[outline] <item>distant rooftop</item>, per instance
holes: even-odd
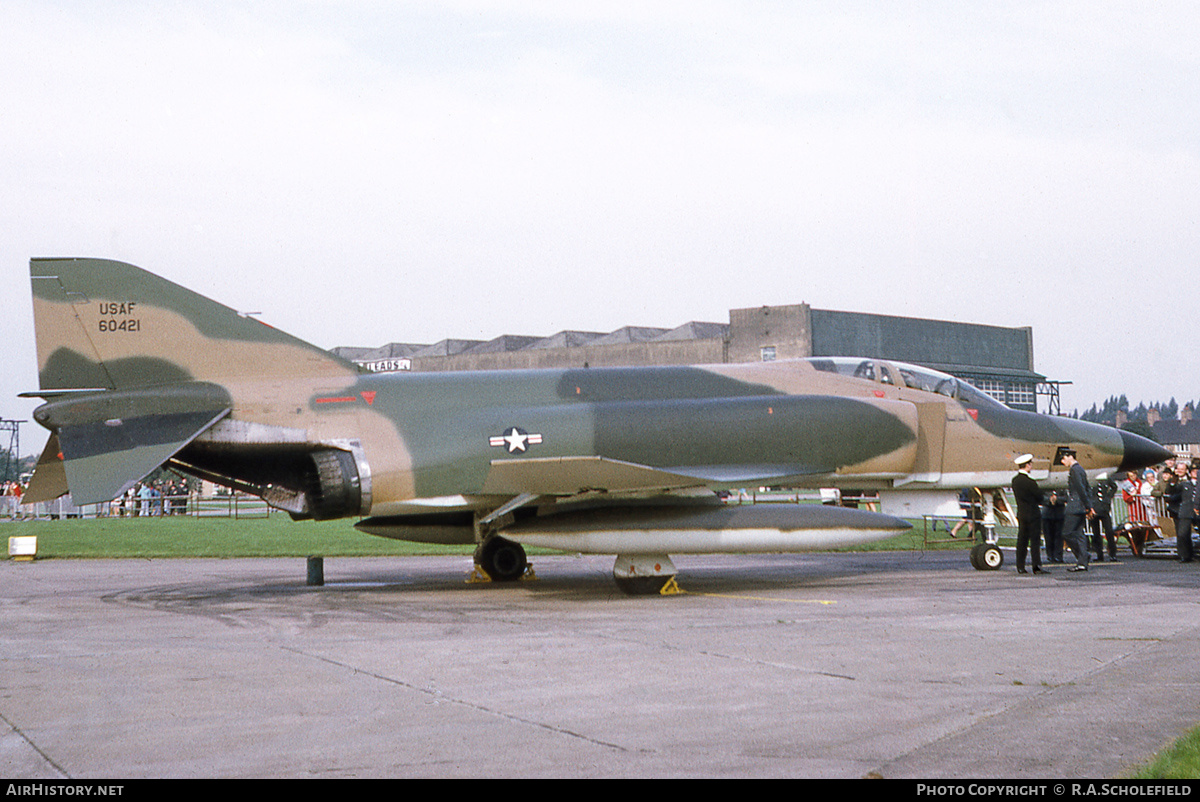
[[[646,327],[626,326],[596,339],[590,342],[591,345],[607,345],[621,343],[643,342],[653,340],[668,332],[666,328]]]
[[[1164,419],[1156,421],[1152,426],[1154,437],[1159,443],[1175,445],[1200,443],[1200,419],[1181,420],[1177,419]]]
[[[655,339],[664,341],[708,339],[717,338],[725,338],[729,331],[729,324],[692,321],[668,331]]]
[[[521,335],[502,335],[494,339],[465,349],[464,353],[492,353],[518,351],[540,341],[541,337]]]
[[[626,326],[609,333],[572,330],[564,330],[548,337],[506,334],[489,341],[457,339],[445,339],[433,344],[391,343],[377,348],[357,347],[336,347],[330,351],[340,357],[360,363],[416,357],[439,357],[468,354],[506,353],[532,349],[573,348],[588,345],[598,346],[655,341],[678,341],[718,339],[728,336],[729,324],[692,321],[672,329],[653,327]]]
[[[426,344],[399,343],[390,343],[383,346],[373,348],[363,347],[337,347],[330,350],[334,354],[345,359],[357,362],[367,362],[386,359],[393,359],[410,357],[415,353],[430,346]]]
[[[582,346],[602,336],[602,332],[591,332],[571,330],[565,330],[535,342],[527,347],[534,349],[540,349],[574,347]]]
[[[482,345],[485,341],[478,340],[444,339],[411,354],[413,357],[446,356],[462,353],[475,346]]]

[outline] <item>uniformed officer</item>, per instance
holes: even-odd
[[[1112,524],[1111,505],[1118,488],[1107,472],[1098,476],[1093,491],[1093,507],[1095,514],[1089,523],[1092,533],[1092,543],[1097,555],[1096,562],[1103,562],[1106,542],[1110,562],[1117,562],[1116,537]]]
[[[1073,572],[1088,571],[1089,555],[1085,526],[1088,519],[1095,514],[1091,506],[1091,494],[1086,472],[1078,462],[1075,450],[1064,450],[1062,454],[1062,463],[1068,467],[1068,496],[1065,511],[1063,539],[1075,557],[1077,563],[1067,570]]]
[[[1042,512],[1045,542],[1046,558],[1047,563],[1063,563],[1063,547],[1062,534],[1065,515],[1065,496],[1051,489],[1049,494],[1045,496],[1045,501]]]
[[[1169,513],[1175,520],[1178,560],[1189,564],[1194,559],[1191,533],[1194,520],[1197,514],[1196,469],[1189,470],[1187,465],[1180,460],[1175,467],[1176,483],[1165,494]]]
[[[1041,566],[1040,546],[1042,492],[1037,483],[1030,475],[1030,469],[1033,458],[1032,454],[1023,454],[1015,460],[1018,470],[1011,483],[1017,508],[1018,532],[1016,555],[1018,573],[1025,574],[1026,552],[1030,554],[1033,574],[1043,573]]]

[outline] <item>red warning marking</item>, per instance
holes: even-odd
[[[971,416],[973,420],[978,421],[978,413],[979,415],[978,409],[967,408],[967,413]]]
[[[875,396],[880,398],[884,398],[886,397],[886,393],[884,391],[880,390],[875,390],[874,393]]]
[[[376,395],[376,391],[362,391],[361,395],[368,405],[372,405],[374,399]]]
[[[357,398],[353,396],[347,396],[345,397],[336,397],[318,398],[314,401],[319,404],[326,403],[342,403],[353,402],[357,400]]]

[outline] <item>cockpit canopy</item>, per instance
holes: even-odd
[[[818,370],[873,382],[928,392],[975,405],[1000,405],[997,401],[968,384],[948,374],[928,368],[900,362],[856,357],[813,357],[805,360]]]

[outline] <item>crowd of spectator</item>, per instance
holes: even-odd
[[[188,481],[180,478],[138,482],[121,496],[100,507],[99,514],[116,517],[130,517],[180,515],[187,513],[191,488]],[[22,505],[25,488],[19,481],[0,483],[0,516],[15,519],[37,517],[33,505]]]
[[[162,480],[154,482],[138,482],[126,492],[127,493],[109,503],[109,515],[115,517],[142,517],[186,514],[189,490],[186,482],[182,480]]]
[[[0,516],[16,518],[21,516],[21,504],[24,488],[20,482],[11,481],[0,484]]]
[[[1130,471],[1121,476],[1101,475],[1092,486],[1088,520],[1090,547],[1102,562],[1106,551],[1110,560],[1116,557],[1118,536],[1125,536],[1135,553],[1139,553],[1144,544],[1159,537],[1175,538],[1179,561],[1193,562],[1192,523],[1200,514],[1197,510],[1197,462],[1171,459],[1162,465],[1142,471]],[[1066,496],[1052,491],[1046,494],[1042,510],[1042,519],[1048,562],[1062,562],[1062,529]],[[1113,501],[1119,497],[1124,505],[1124,515],[1117,516]]]

